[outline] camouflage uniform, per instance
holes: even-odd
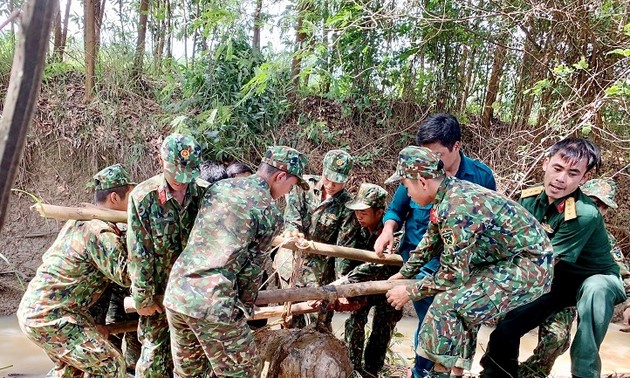
[[[349,356],[354,365],[355,370],[363,370],[375,376],[384,365],[388,345],[396,325],[402,316],[402,311],[397,310],[390,306],[384,294],[382,295],[373,295],[355,299],[367,301],[364,306],[351,314],[345,323],[345,331],[344,336],[349,348]],[[340,271],[343,275],[348,274],[347,278],[338,283],[353,283],[387,279],[397,272],[398,268],[394,266],[369,263],[364,263],[355,267],[349,272]],[[377,185],[371,184],[362,184],[355,199],[345,204],[351,210],[365,210],[369,208],[384,209],[387,193],[384,189]],[[372,250],[375,242],[382,230],[383,224],[379,218],[378,227],[372,231],[365,227],[361,228],[353,246],[360,249]],[[371,331],[367,344],[365,344],[365,327],[367,323],[369,311],[374,306],[374,313]],[[351,267],[357,261],[345,260],[340,261],[352,261]]]
[[[227,179],[214,184],[205,196],[187,246],[175,263],[169,278],[164,300],[172,337],[171,341],[176,377],[204,377],[208,372],[215,377],[241,377],[246,378],[259,376],[262,368],[255,346],[253,335],[246,323],[245,316],[253,315],[253,306],[258,293],[263,264],[268,255],[272,240],[281,228],[282,215],[270,192],[270,187],[264,178],[257,174],[244,178]],[[296,150],[283,146],[270,148],[261,161],[298,177],[301,185],[307,186],[301,177],[306,158]]]
[[[567,351],[570,345],[571,328],[576,316],[576,307],[570,307],[560,311],[546,319],[539,327],[538,344],[529,358],[519,366],[519,377],[525,378],[536,377],[546,377],[550,375],[554,363],[558,357]],[[614,209],[618,208],[614,198],[617,185],[613,180],[591,179],[581,187],[582,192],[588,196],[595,197],[608,207]],[[623,280],[627,295],[630,295],[630,271],[616,240],[609,231],[608,236],[612,248],[611,253],[620,270],[620,274]]]
[[[156,304],[156,296],[163,294],[172,265],[185,247],[207,184],[205,181],[198,180],[201,149],[192,137],[179,134],[173,134],[164,139],[161,149],[161,157],[165,165],[165,172],[140,183],[130,195],[128,211],[128,225],[127,242],[129,250],[129,274],[131,278],[132,296],[137,309]],[[140,316],[138,338],[142,345],[141,355],[136,366],[136,377],[167,377],[172,375],[172,361],[167,321],[164,313],[158,313],[151,316]],[[179,203],[172,195],[165,177],[165,173],[173,175],[178,183],[188,183],[183,203]]]
[[[422,325],[416,353],[448,368],[457,367],[469,370],[472,365],[476,344],[476,334],[481,323],[495,318],[522,304],[530,302],[550,289],[552,278],[552,246],[544,230],[534,217],[518,204],[494,192],[472,183],[445,176],[438,157],[427,148],[407,147],[401,151],[396,173],[385,182],[394,182],[403,177],[409,179],[442,179],[434,200],[427,232],[400,272],[405,277],[412,278],[426,262],[436,255],[440,256],[440,269],[432,276],[426,276],[407,289],[410,300],[416,300],[435,294],[434,300]]]
[[[98,332],[94,320],[87,310],[100,298],[110,282],[125,286],[130,286],[126,271],[126,251],[118,229],[114,223],[99,220],[81,221],[70,220],[65,224],[54,243],[43,255],[43,262],[30,282],[17,311],[20,327],[29,338],[44,350],[55,363],[55,368],[49,373],[48,377],[82,377],[84,373],[97,377],[126,377],[125,361],[120,352]],[[106,190],[133,184],[124,168],[118,164],[104,169],[94,176],[95,190]]]

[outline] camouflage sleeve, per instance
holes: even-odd
[[[127,235],[128,257],[128,269],[131,282],[131,290],[134,301],[137,308],[143,308],[154,304],[155,287],[154,286],[154,264],[153,241],[150,236],[148,213],[148,209],[144,209],[142,203],[130,196],[128,207],[128,228]]]
[[[127,271],[127,263],[126,252],[122,238],[110,229],[100,229],[96,236],[98,245],[87,250],[97,268],[111,281],[121,286],[130,287],[130,280]]]
[[[249,316],[253,315],[253,307],[258,293],[258,289],[261,283],[260,280],[262,277],[262,269],[264,261],[264,254],[259,252],[259,255],[263,255],[262,259],[249,260],[239,273],[237,279],[238,295],[240,300],[246,308]]]
[[[304,195],[303,190],[296,186],[285,196],[286,202],[286,206],[284,212],[284,229],[290,231],[297,231],[305,233],[303,222]]]
[[[477,234],[468,228],[445,228],[442,229],[441,239],[452,243],[444,245],[444,250],[440,257],[440,266],[437,272],[433,275],[426,276],[408,289],[409,298],[413,300],[418,300],[428,296],[433,296],[439,293],[455,287],[459,286],[468,279],[470,262],[474,252],[474,248],[477,238]]]
[[[400,273],[406,278],[411,278],[417,274],[422,266],[431,260],[432,257],[437,254],[441,247],[442,243],[437,225],[431,222],[430,221],[427,231],[416,248],[410,252],[410,256],[408,261],[403,266],[400,270]]]

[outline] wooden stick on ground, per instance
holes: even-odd
[[[77,207],[68,207],[39,203],[31,206],[38,211],[42,217],[68,220],[72,219],[77,220],[86,220],[99,219],[112,222],[125,223],[127,222],[127,215],[126,211],[114,210],[96,207],[87,207],[83,208]]]

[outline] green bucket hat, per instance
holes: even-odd
[[[164,170],[173,175],[176,181],[183,184],[191,182],[197,178],[200,174],[201,152],[201,147],[192,136],[174,133],[166,137],[161,146],[161,157],[165,164]]]
[[[307,163],[307,159],[305,155],[295,149],[284,146],[270,146],[261,161],[278,169],[286,172],[298,178],[298,184],[302,189],[307,190],[309,189],[309,185],[302,177]]]
[[[346,182],[353,167],[353,159],[350,154],[342,150],[332,150],[327,152],[323,160],[323,175],[329,180],[338,183],[344,183]]]
[[[616,190],[617,186],[616,182],[611,179],[591,179],[582,185],[581,189],[584,194],[588,196],[592,196],[597,198],[609,207],[615,210],[618,206],[614,200]]]
[[[399,154],[396,172],[385,181],[386,184],[397,182],[404,178],[417,180],[421,177],[427,179],[440,177],[445,175],[439,156],[426,147],[407,146]]]
[[[345,203],[346,207],[352,210],[365,210],[371,208],[375,208],[377,209],[385,207],[386,198],[388,194],[386,190],[379,186],[374,184],[364,183],[360,187],[356,197],[352,200]]]
[[[103,190],[107,190],[129,185],[134,185],[138,184],[131,180],[129,173],[122,164],[115,164],[102,169],[93,176],[93,186],[96,191]]]

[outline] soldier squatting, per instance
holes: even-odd
[[[570,347],[572,376],[586,378],[601,376],[599,349],[616,304],[626,301],[630,285],[630,273],[612,235],[606,231],[602,214],[617,207],[614,198],[616,183],[608,179],[592,179],[601,162],[600,150],[586,139],[569,138],[552,145],[543,162],[544,180],[541,185],[524,190],[516,203],[498,193],[492,171],[485,164],[463,155],[460,126],[454,116],[437,113],[421,123],[414,146],[405,147],[398,156],[396,170],[386,183],[400,183],[388,207],[386,190],[374,183],[363,183],[354,197],[345,188],[354,160],[346,151],[332,150],[325,155],[321,175],[305,175],[306,157],[297,150],[282,146],[269,147],[255,172],[242,165],[229,168],[201,163],[201,149],[193,137],[175,133],[165,138],[160,151],[162,173],[136,185],[120,163],[94,174],[95,205],[107,209],[128,210],[127,228],[103,220],[68,221],[49,250],[19,305],[18,318],[23,332],[56,362],[49,377],[126,377],[129,370],[137,377],[259,377],[262,367],[247,320],[253,313],[265,262],[270,258],[271,242],[278,234],[383,253],[399,253],[405,262],[402,268],[308,255],[299,269],[297,287],[387,279],[418,278],[414,286],[395,286],[387,294],[339,300],[333,306],[354,308],[345,325],[345,337],[355,369],[365,376],[376,376],[384,364],[386,351],[403,306],[412,300],[420,322],[413,338],[416,356],[409,374],[415,378],[461,376],[471,367],[475,351],[477,330],[484,321],[499,320],[482,361],[484,377],[547,377],[556,358]],[[107,332],[94,315],[97,301],[114,284],[119,294],[129,289],[139,315],[137,334],[125,334],[127,356],[108,337]],[[532,357],[518,366],[519,338],[538,326],[539,343]],[[370,337],[365,341],[365,327],[371,307],[375,310]],[[293,318],[293,327],[304,327],[311,319],[305,316]],[[105,301],[111,313],[120,302],[120,294]],[[571,342],[570,330],[577,313],[577,333]],[[282,196],[287,200],[283,214],[276,202]],[[625,302],[624,322],[630,322],[629,302]]]

